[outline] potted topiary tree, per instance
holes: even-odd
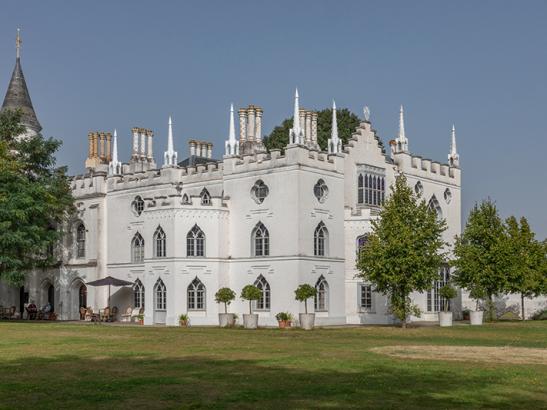
[[[262,295],[262,291],[253,285],[246,285],[242,290],[241,294],[241,298],[249,302],[249,314],[243,314],[244,327],[248,329],[256,329],[258,326],[258,314],[252,314],[252,302],[258,300]]]
[[[276,315],[276,318],[278,321],[279,328],[283,329],[286,328],[291,327],[292,322],[293,318],[292,314],[288,312],[281,312]]]
[[[235,322],[235,314],[227,312],[227,306],[235,299],[236,295],[234,291],[227,287],[223,287],[217,291],[215,295],[215,299],[217,303],[224,303],[225,311],[224,313],[219,313],[219,323],[220,327],[234,326]]]
[[[306,330],[310,330],[314,328],[315,314],[313,313],[308,313],[307,306],[307,300],[315,296],[317,292],[315,288],[308,284],[301,284],[295,291],[295,299],[305,304],[305,313],[300,313],[299,316],[300,326]]]
[[[449,310],[450,300],[454,299],[457,294],[456,289],[448,284],[439,289],[440,296],[444,298],[443,305],[443,311],[438,313],[439,319],[439,323],[441,327],[447,327],[452,326],[453,320],[453,313]]]
[[[188,314],[181,314],[179,317],[179,325],[182,327],[187,327],[189,323],[189,318]]]

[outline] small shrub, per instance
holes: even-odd
[[[293,317],[291,313],[287,312],[281,312],[276,315],[276,319],[279,321],[292,321],[293,319]]]
[[[547,309],[543,309],[534,313],[531,317],[532,320],[547,320]]]
[[[181,314],[179,317],[179,322],[187,322],[189,321],[189,317],[188,314]]]
[[[448,284],[440,288],[439,292],[441,296],[445,299],[443,304],[443,308],[444,312],[448,312],[449,306],[449,302],[457,296],[457,290]]]

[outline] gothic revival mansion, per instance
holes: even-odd
[[[0,304],[19,307],[29,300],[41,306],[49,301],[60,319],[79,319],[79,306],[92,306],[96,311],[108,305],[108,287],[85,286],[88,282],[108,276],[130,281],[134,286],[112,288],[111,304],[123,312],[129,307],[144,308],[144,324],[176,325],[180,314],[187,313],[193,325],[215,325],[224,307],[215,303],[214,294],[220,287],[229,287],[239,295],[228,311],[240,314],[248,312],[248,304],[239,298],[240,291],[246,284],[254,284],[262,290],[262,297],[253,305],[261,326],[276,325],[275,313],[286,311],[296,314],[304,310],[304,305],[294,300],[294,291],[299,284],[308,283],[318,288],[317,297],[308,303],[318,325],[392,323],[386,297],[373,291],[370,284],[356,278],[356,260],[359,247],[363,244],[396,176],[403,172],[410,184],[449,225],[443,239],[450,243],[461,228],[461,174],[453,128],[447,164],[411,154],[401,106],[398,133],[386,152],[365,108],[363,119],[346,145],[338,137],[335,106],[332,121],[332,133],[327,153],[320,149],[317,140],[317,113],[300,108],[298,91],[294,97],[293,124],[285,149],[266,151],[262,139],[263,109],[255,105],[230,111],[226,126],[227,138],[222,159],[212,159],[212,143],[190,140],[187,158],[182,159],[175,149],[182,145],[182,138],[176,136],[176,125],[169,119],[167,126],[168,143],[158,164],[154,155],[154,131],[136,126],[130,133],[89,132],[85,175],[74,176],[71,182],[77,213],[67,226],[60,266],[54,269],[32,272],[20,289],[0,283]],[[29,133],[40,132],[40,127],[30,99],[18,56],[3,108],[23,107],[23,121]],[[442,269],[432,291],[412,296],[423,312],[421,320],[436,320],[440,304],[438,290],[449,277],[449,269]],[[118,158],[118,144],[132,144],[131,158]],[[456,312],[462,309],[460,295],[453,307]]]

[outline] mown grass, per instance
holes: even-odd
[[[242,329],[131,327],[53,323],[4,323],[0,324],[0,408],[10,409],[67,408],[322,408],[511,408],[534,409],[547,408],[547,366],[541,365],[483,362],[400,359],[371,352],[369,348],[390,345],[516,346],[547,349],[547,322],[499,323],[479,327],[457,326],[450,328],[426,327],[403,329],[387,327],[328,328],[311,331],[267,329],[248,331]]]

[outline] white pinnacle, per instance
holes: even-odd
[[[337,117],[337,113],[335,101],[333,99],[332,110],[331,135],[331,137],[328,141],[328,152],[332,154],[341,153],[341,142],[339,139],[338,134]]]
[[[398,137],[401,141],[405,139],[404,117],[404,111],[403,106],[402,104],[400,108],[399,125],[399,132]]]
[[[122,173],[122,165],[119,161],[118,159],[117,138],[117,132],[115,128],[113,135],[112,150],[112,158],[108,168],[109,168],[109,174],[112,175],[118,175]]]
[[[173,166],[177,166],[177,153],[174,149],[173,133],[172,128],[172,119],[169,115],[168,126],[168,139],[167,150],[164,154],[164,167]]]
[[[451,152],[450,150],[451,155],[457,155],[456,138],[455,126],[454,123],[452,127],[451,138]]]
[[[300,122],[300,118],[299,99],[298,89],[296,89],[295,94],[294,106],[293,121],[293,127],[290,131],[289,136],[290,143],[294,144],[298,144],[303,143],[303,134]]]
[[[235,130],[234,109],[233,102],[230,106],[229,130],[229,135],[228,139],[225,143],[225,155],[239,155],[239,147],[238,142],[236,139]]]

